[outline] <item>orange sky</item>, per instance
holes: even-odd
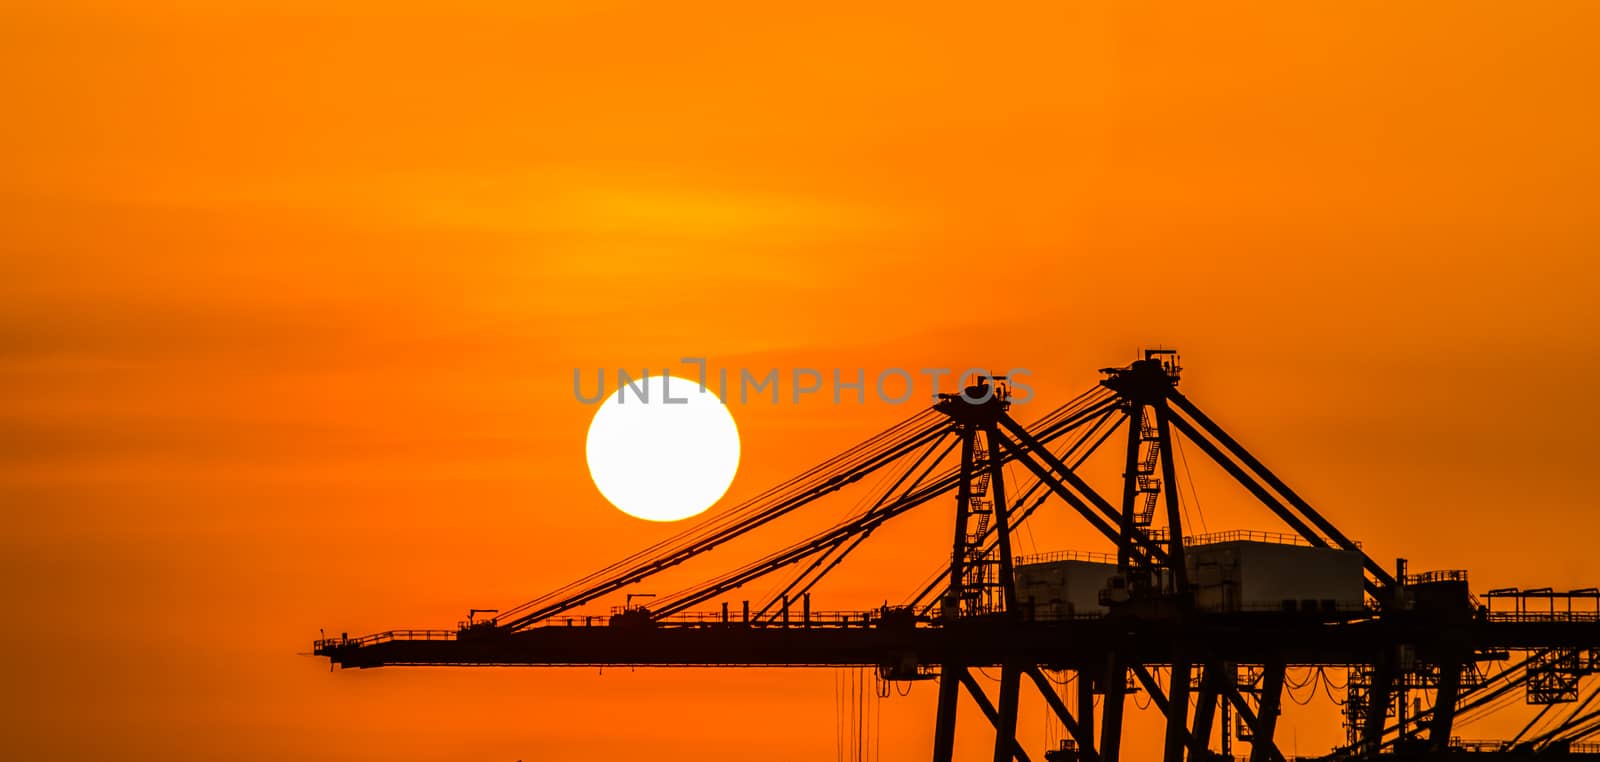
[[[601,748],[673,760],[818,759],[833,753],[832,672],[384,670],[335,674],[304,655],[319,627],[358,633],[398,626],[449,626],[471,606],[510,606],[674,531],[618,515],[588,483],[581,452],[589,413],[570,396],[572,367],[661,365],[694,354],[726,367],[1026,366],[1035,372],[1036,414],[1093,384],[1095,370],[1159,342],[1184,350],[1187,392],[1381,561],[1406,554],[1416,568],[1471,567],[1475,587],[1593,584],[1595,378],[1600,201],[1594,4],[1578,2],[1079,4],[696,4],[368,3],[36,2],[0,4],[0,396],[0,501],[9,520],[1,551],[5,753],[24,759],[588,760]],[[813,404],[736,408],[746,458],[729,498],[750,495],[910,412]],[[884,703],[884,760],[926,759],[933,691]],[[1210,527],[1269,527],[1211,475],[1195,474]],[[1321,752],[1342,736],[1336,724],[1288,717],[1285,748]],[[947,540],[936,515],[902,541],[922,551]],[[903,595],[845,583],[840,599]],[[1040,738],[1038,703],[1024,705],[1024,731]]]

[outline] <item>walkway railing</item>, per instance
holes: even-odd
[[[321,639],[314,642],[316,649],[341,646],[364,646],[393,641],[456,640],[458,632],[453,630],[427,629],[405,629],[387,631],[353,638],[347,637]]]

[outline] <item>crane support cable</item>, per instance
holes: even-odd
[[[582,604],[662,570],[681,563],[858,480],[945,433],[948,427],[946,421],[938,421],[914,430],[863,456],[854,458],[851,467],[823,473],[778,496],[757,510],[746,512],[734,509],[742,515],[739,522],[716,522],[712,531],[691,530],[683,535],[683,540],[670,539],[649,550],[629,557],[637,561],[612,565],[621,569],[607,575],[589,575],[590,583],[567,586],[578,589],[551,602],[520,606],[513,613],[528,612],[502,625],[512,630],[521,629],[539,620]]]
[[[890,519],[955,488],[959,480],[959,468],[953,467],[941,473],[935,482],[884,505],[854,521],[846,522],[823,534],[809,538],[778,552],[703,584],[674,594],[658,601],[651,613],[657,617],[668,616],[741,586],[752,580],[831,548],[859,534],[867,534]],[[1045,436],[1049,438],[1059,437],[1093,418],[1096,407],[1056,423]],[[1046,419],[1060,419],[1059,415],[1051,414]]]
[[[778,593],[772,596],[761,607],[756,616],[760,618],[785,598],[803,596],[818,582],[870,536],[869,530],[858,533],[846,543],[842,540],[831,547],[798,575]],[[922,483],[959,443],[959,438],[952,438],[910,485],[901,494],[902,499]],[[906,477],[902,476],[876,503],[863,514],[862,518],[868,517],[882,508],[886,500],[897,491]],[[942,440],[936,440],[926,453],[907,471],[906,476],[919,468],[937,449]]]
[[[856,481],[943,435],[949,428],[948,418],[929,408],[802,475],[785,483],[788,489],[774,488],[712,520],[706,527],[699,527],[666,540],[569,585],[502,614],[503,628],[518,630],[677,565]],[[1091,389],[1045,417],[1052,420],[1102,396]]]
[[[1105,441],[1116,428],[1115,424],[1094,440],[1094,430],[1114,417],[1118,405],[1108,394],[1095,394],[1102,391],[1098,386],[1043,417],[1034,426],[1054,437],[1075,429],[1092,416],[1099,415],[1086,434],[1072,441],[1062,453],[1062,458],[1073,458],[1080,447],[1093,440],[1093,445],[1076,458],[1075,468]],[[940,567],[923,586],[922,592],[909,601],[909,607],[916,608],[942,584],[949,573],[948,568]],[[984,555],[994,551],[997,538],[998,523],[990,523],[979,541],[986,541]],[[1030,505],[1010,523],[1013,527],[1031,515],[1046,499],[1042,496]],[[1044,483],[1036,478],[1032,484],[1012,505],[1019,506],[1027,503],[1027,498]],[[770,601],[761,611],[765,612],[774,603]],[[1123,418],[1114,418],[1119,425]],[[1085,403],[1085,397],[1094,397]],[[780,600],[778,595],[772,600]]]
[[[825,482],[853,464],[858,463],[885,440],[928,425],[935,419],[931,410],[923,410],[901,421],[882,432],[804,472],[710,518],[706,521],[639,551],[604,568],[502,613],[499,618],[507,620],[539,606],[543,606],[617,574],[627,567],[664,552],[675,545],[684,545],[757,515],[782,502],[783,496],[810,485]]]
[[[1118,429],[1126,417],[1117,415],[1117,406],[1114,401],[1102,408],[1103,412],[1083,434],[1065,447],[1059,457],[1063,460],[1071,459],[1070,467],[1076,469],[1089,457]],[[920,592],[911,599],[908,605],[924,614],[929,613],[938,601],[938,597],[929,597],[943,589],[949,569],[941,566],[924,584]],[[1021,510],[1010,522],[1012,526],[1020,525],[1042,505],[1051,493],[1047,492],[1030,503],[1028,501],[1037,490],[1045,485],[1046,481],[1035,475],[1033,483],[1012,504]],[[985,531],[982,539],[985,556],[993,552],[998,542],[998,524],[991,524]],[[1109,420],[1113,424],[1097,435],[1096,431]],[[1079,451],[1087,443],[1087,449]]]
[[[1560,733],[1569,735],[1565,740],[1575,743],[1594,731],[1585,732],[1576,726],[1581,722],[1579,716],[1600,694],[1600,685],[1597,685],[1582,702],[1577,705],[1555,728]],[[1559,736],[1546,742],[1545,746],[1563,739]],[[1520,733],[1518,738],[1513,740],[1513,744],[1520,739]],[[1554,708],[1555,704],[1551,704],[1546,706]],[[1579,735],[1570,735],[1574,733]]]
[[[741,586],[774,570],[801,560],[859,532],[870,531],[890,519],[955,487],[956,476],[952,475],[891,503],[878,512],[858,522],[839,527],[820,536],[807,539],[784,550],[695,588],[672,595],[666,603],[661,603],[651,612],[656,616],[667,616]]]
[[[869,534],[871,530],[860,530],[861,525],[887,509],[897,506],[922,485],[927,476],[959,441],[948,437],[941,437],[934,440],[924,452],[873,504],[860,514],[843,520],[813,539],[820,553],[813,563],[768,602],[755,612],[754,618],[759,619],[766,614],[774,604],[792,593],[796,597],[803,594],[816,581],[806,582],[808,575],[815,572],[818,579],[835,565]],[[676,603],[681,597],[696,591],[698,587],[677,592],[657,601],[652,611],[662,615],[680,610]],[[940,453],[902,492],[901,487],[936,452]],[[847,549],[839,552],[846,542],[852,543]]]
[[[1016,455],[1018,460],[1042,478],[1060,476],[1048,482],[1052,490],[1076,510],[1089,523],[1108,538],[1116,541],[1121,538],[1114,524],[1120,520],[1116,510],[1104,498],[1077,475],[1074,470],[1054,456],[1042,442],[1009,417],[1001,416],[1000,426],[1017,438],[1015,442],[1003,437],[999,440],[1002,448]],[[1153,541],[1146,532],[1136,531],[1130,537],[1149,562],[1163,563],[1167,560],[1166,551]],[[1035,462],[1035,456],[1044,463]]]

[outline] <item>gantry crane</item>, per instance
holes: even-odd
[[[939,688],[932,754],[935,762],[951,760],[961,695],[965,692],[994,729],[995,762],[1033,759],[1015,732],[1021,685],[1035,686],[1072,741],[1044,754],[1048,760],[1119,760],[1127,695],[1142,689],[1165,719],[1163,754],[1166,761],[1218,759],[1214,738],[1228,751],[1231,732],[1216,717],[1236,714],[1252,760],[1282,760],[1275,733],[1286,676],[1291,668],[1346,669],[1346,744],[1329,755],[1338,759],[1531,758],[1585,755],[1579,741],[1600,730],[1599,688],[1581,689],[1600,664],[1600,593],[1593,589],[1569,591],[1498,589],[1477,598],[1462,570],[1413,574],[1379,564],[1177,389],[1182,369],[1175,350],[1152,350],[1128,366],[1105,368],[1094,387],[1027,426],[1012,418],[1007,379],[983,376],[902,422],[801,474],[670,538],[490,619],[471,618],[453,629],[395,631],[318,640],[314,651],[344,668],[417,665],[528,666],[869,667],[888,681],[935,680]],[[900,604],[862,611],[812,610],[811,590],[884,524],[922,505],[951,505],[954,509],[949,556],[933,579]],[[887,485],[845,522],[678,592],[597,615],[584,608],[839,492],[862,489],[868,475]],[[1060,505],[1117,550],[1098,564],[1071,567],[1105,572],[1093,599],[1061,605],[1019,593],[1018,574],[1047,566],[1020,564],[1011,544],[1018,528],[1045,505]],[[1204,537],[1186,533],[1173,456],[1186,441],[1241,485],[1287,532]],[[1289,546],[1344,568],[1354,601],[1281,596],[1270,608],[1239,601],[1241,582],[1221,579],[1212,558],[1286,553]],[[1518,695],[1545,709],[1516,739],[1468,745],[1451,738],[1457,714],[1498,706]],[[1120,430],[1125,438],[1120,495],[1104,496],[1079,471]],[[767,600],[734,604],[731,593],[766,577],[783,582]],[[998,668],[999,690],[992,698],[971,672]],[[1077,696],[1059,696],[1052,673],[1074,678]],[[1027,485],[1007,483],[1008,465],[1032,476]],[[1424,695],[1431,709],[1408,711],[1407,698]],[[1556,705],[1569,705],[1564,717],[1546,716]]]

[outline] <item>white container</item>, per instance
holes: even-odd
[[[1191,583],[1196,589],[1196,603],[1199,610],[1219,612],[1338,612],[1345,613],[1362,610],[1364,603],[1363,558],[1361,552],[1283,543],[1246,540],[1228,540],[1186,546],[1186,564]]]
[[[1038,561],[1023,557],[1015,570],[1018,601],[1025,612],[1031,611],[1035,620],[1055,620],[1104,615],[1109,610],[1100,603],[1100,594],[1107,586],[1109,579],[1117,573],[1117,565],[1099,554],[1054,553],[1038,557]]]

